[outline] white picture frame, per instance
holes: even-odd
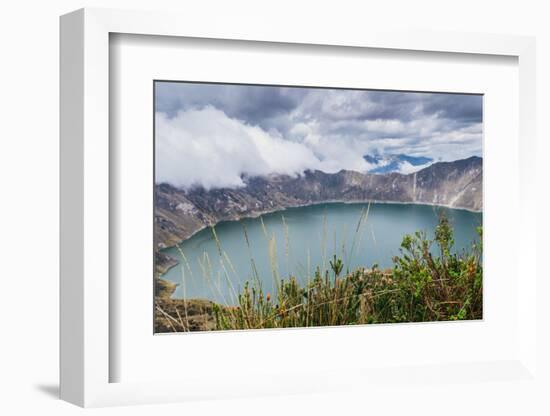
[[[297,28],[282,28],[275,24],[240,26],[238,31],[228,22],[221,20],[207,27],[189,16],[175,14],[99,9],[83,9],[61,17],[61,301],[60,320],[61,398],[82,407],[179,401],[213,397],[233,397],[248,395],[333,391],[363,384],[389,383],[407,374],[429,383],[444,373],[451,377],[477,383],[486,378],[523,381],[527,379],[536,381],[536,263],[534,246],[536,239],[536,217],[532,214],[535,203],[534,175],[535,163],[535,42],[533,38],[503,35],[452,33],[405,32],[366,30],[332,33],[313,29],[305,32]],[[329,45],[336,47],[374,48],[460,54],[504,55],[517,58],[519,67],[519,183],[520,207],[517,222],[519,233],[517,251],[523,279],[518,280],[517,302],[518,340],[517,353],[505,360],[427,365],[420,363],[413,369],[370,369],[368,373],[359,370],[337,369],[326,374],[331,381],[320,383],[318,374],[297,374],[290,381],[283,374],[247,384],[231,384],[231,379],[222,379],[209,390],[205,390],[207,380],[188,379],[166,382],[111,382],[110,365],[119,358],[110,348],[110,310],[111,304],[109,279],[111,263],[109,248],[110,206],[110,184],[109,125],[109,37],[112,33],[263,42],[277,42],[282,44]]]

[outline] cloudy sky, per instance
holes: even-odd
[[[482,97],[477,95],[414,93],[401,92],[235,85],[157,82],[155,86],[155,109],[156,183],[167,182],[179,187],[203,186],[207,188],[244,186],[243,176],[278,174],[297,175],[308,169],[317,169],[327,172],[337,172],[342,169],[365,172],[373,167],[362,157],[367,154],[385,156],[399,154],[430,157],[435,160],[449,161],[482,154]]]

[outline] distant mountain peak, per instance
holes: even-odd
[[[395,172],[406,174],[415,172],[431,165],[434,161],[432,158],[420,156],[413,156],[402,154],[397,154],[383,155],[375,154],[373,155],[363,155],[363,159],[372,166],[368,171],[368,173],[379,174],[383,174]]]

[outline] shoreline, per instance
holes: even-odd
[[[290,209],[301,208],[326,204],[343,204],[347,205],[362,204],[388,204],[411,205],[415,205],[453,209],[482,214],[484,210],[475,210],[467,208],[432,203],[411,201],[381,201],[375,200],[359,201],[324,200],[326,201],[315,202],[310,204],[303,204],[295,205],[279,209],[264,211],[260,213],[249,215],[236,219],[221,220],[210,226],[215,227],[226,222],[235,222],[247,219],[254,219],[259,218],[265,215],[272,214],[279,212],[284,212]],[[211,225],[204,225],[196,230],[186,238],[174,245],[164,247],[158,251],[172,259],[176,262],[162,272],[158,274],[157,279],[170,283],[170,281],[162,278],[168,271],[180,264],[179,261],[164,251],[175,247],[183,242],[188,240]],[[172,294],[169,298],[173,299]]]
[[[241,217],[237,219],[227,219],[221,220],[212,225],[204,225],[191,233],[188,237],[181,240],[177,243],[173,245],[167,245],[157,251],[161,252],[175,247],[183,242],[188,240],[200,232],[209,227],[215,227],[226,222],[235,222],[247,219],[253,219],[270,214],[287,211],[288,209],[299,208],[328,204],[343,204],[347,205],[362,204],[370,204],[368,203],[379,204],[420,205],[459,210],[475,213],[483,213],[483,210],[476,210],[468,208],[448,205],[425,202],[407,201],[384,201],[376,200],[354,201],[328,200],[318,202],[314,202],[307,204],[299,204],[286,207],[281,209],[267,210],[260,213],[247,215]]]

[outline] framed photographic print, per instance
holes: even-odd
[[[459,380],[465,388],[497,396],[496,384],[536,385],[535,219],[532,214],[534,161],[534,42],[531,38],[497,35],[379,31],[327,33],[321,26],[304,34],[299,27],[247,26],[245,18],[238,34],[227,21],[207,27],[187,15],[86,9],[61,17],[61,397],[84,407],[277,394],[367,390],[382,398],[390,390],[406,395],[413,383],[426,394],[437,382],[441,401],[453,396],[453,388],[444,387]]]
[[[155,267],[156,271],[155,332],[176,332],[299,327],[482,319],[483,294],[482,271],[482,95],[361,90],[340,88],[155,81]]]

